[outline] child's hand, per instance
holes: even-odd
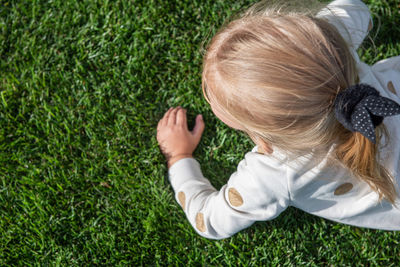
[[[171,108],[165,113],[163,118],[159,122],[157,128],[157,138],[161,151],[166,157],[168,164],[168,169],[174,163],[180,159],[188,157],[192,157],[193,152],[197,146],[201,138],[205,126],[201,115],[197,115],[195,125],[192,131],[190,132],[187,126],[186,109],[182,109],[180,106],[176,108]]]

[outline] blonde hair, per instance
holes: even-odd
[[[331,24],[307,11],[296,12],[286,11],[281,7],[264,8],[257,3],[245,13],[241,18],[234,20],[222,28],[212,39],[204,56],[202,78],[203,93],[210,104],[217,106],[224,114],[243,127],[243,131],[253,138],[254,136],[283,150],[292,155],[326,152],[335,144],[334,159],[347,168],[357,177],[364,181],[379,194],[380,199],[385,198],[393,204],[397,195],[393,179],[388,171],[380,164],[377,146],[361,134],[347,130],[336,120],[333,110],[333,102],[337,93],[359,82],[354,60],[345,41]],[[386,131],[383,125],[376,128],[377,144]]]

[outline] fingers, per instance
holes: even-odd
[[[196,122],[194,127],[192,131],[192,133],[198,141],[197,142],[200,140],[205,127],[204,121],[202,115],[198,115],[196,118]]]
[[[168,122],[166,122],[170,125],[172,125],[176,124],[176,115],[178,111],[181,107],[180,108],[179,106],[175,108],[171,110],[171,111],[168,117]]]
[[[179,105],[178,107],[174,108],[170,107],[166,113],[165,113],[163,117],[159,122],[158,127],[167,125],[168,124],[175,124],[179,122],[180,123],[186,123],[186,110],[181,108]]]
[[[177,106],[179,107],[173,108],[171,107],[164,115],[162,119],[160,120],[158,124],[158,128],[162,126],[168,125],[172,125],[176,124],[181,125],[187,128],[187,110],[182,108],[183,107]]]
[[[157,128],[162,127],[160,126],[164,126],[166,125],[168,121],[168,117],[173,108],[172,107],[168,109],[166,113],[165,113],[163,117],[159,122]]]
[[[185,126],[187,127],[186,110],[181,108],[181,109],[177,111],[176,124],[179,125]]]
[[[166,113],[164,115],[163,119],[166,123],[168,120],[168,118],[170,114],[173,109],[171,106]]]

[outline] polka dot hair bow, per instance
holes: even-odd
[[[356,84],[340,92],[337,96],[334,103],[335,115],[338,121],[347,129],[353,132],[359,132],[375,144],[376,142],[375,128],[383,122],[384,117],[397,115],[400,114],[400,105],[394,101],[388,98],[380,96],[379,92],[373,87],[366,84]]]

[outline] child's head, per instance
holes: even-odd
[[[385,184],[388,178],[386,172],[375,160],[376,149],[374,145],[361,135],[345,129],[336,119],[332,108],[337,93],[359,82],[355,64],[347,44],[334,27],[325,20],[309,15],[294,13],[282,14],[278,11],[272,9],[261,12],[248,12],[245,16],[230,23],[221,30],[212,38],[204,58],[202,85],[204,94],[217,116],[231,127],[242,130],[252,137],[294,154],[303,154],[311,151],[311,149],[325,151],[334,144],[338,145],[336,150],[339,160],[361,178],[376,176],[382,176]],[[367,181],[374,190],[393,200],[392,188],[380,185],[381,181]],[[362,156],[357,155],[362,151]]]
[[[332,107],[336,94],[356,82],[354,63],[344,41],[331,25],[322,20],[303,15],[293,14],[289,15],[271,14],[269,16],[263,15],[246,16],[230,23],[212,39],[204,60],[203,81],[203,89],[213,109],[227,118],[246,132],[276,146],[292,152],[296,151],[303,152],[316,147],[331,145],[340,127],[333,114]]]

